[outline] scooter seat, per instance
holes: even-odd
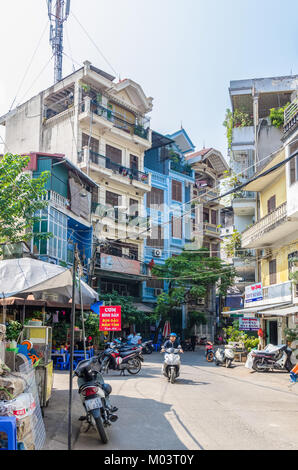
[[[122,357],[122,358],[127,356],[131,355],[131,354],[136,352],[136,350],[127,350],[129,351],[124,351],[120,352],[120,357]]]

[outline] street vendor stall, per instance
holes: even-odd
[[[18,342],[18,347],[31,361],[35,366],[36,379],[39,389],[41,405],[45,407],[51,395],[53,371],[53,364],[51,356],[52,350],[52,329],[45,325],[47,308],[52,309],[62,309],[72,315],[72,309],[90,308],[90,304],[99,299],[97,293],[84,282],[80,280],[81,289],[80,293],[75,290],[74,301],[76,305],[72,305],[73,276],[70,269],[29,258],[0,261],[0,305],[2,305],[2,323],[6,324],[8,315],[10,317],[9,308],[13,305],[19,307],[19,318],[24,328]],[[40,308],[42,315],[42,319],[38,325],[25,325],[26,308],[35,306]],[[12,319],[17,318],[14,310]],[[46,300],[55,297],[57,301]],[[28,351],[23,349],[27,343]],[[14,356],[18,356],[17,349]],[[86,305],[81,306],[81,302]]]

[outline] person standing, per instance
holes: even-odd
[[[263,346],[264,333],[261,327],[258,331],[259,344],[258,345],[258,350],[262,350]]]

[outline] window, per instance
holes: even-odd
[[[218,215],[217,211],[213,210],[211,210],[211,224],[212,224],[217,226],[218,224]]]
[[[130,199],[129,202],[129,215],[134,217],[138,217],[139,214],[138,209],[138,201],[133,199]]]
[[[172,216],[171,225],[172,223],[172,238],[182,239],[182,218],[180,217],[176,217]]]
[[[211,257],[220,257],[220,245],[218,244],[211,244]]]
[[[207,208],[203,208],[203,223],[209,223],[209,209]]]
[[[115,208],[114,214],[115,220],[118,220],[119,214],[119,209],[121,197],[120,195],[110,192],[111,191],[106,191],[106,204],[114,208]],[[108,213],[110,218],[113,218],[113,212],[111,209]]]
[[[49,239],[49,245],[48,255],[63,261],[67,261],[67,244],[68,240],[67,235],[67,216],[50,207],[49,214],[49,232],[53,233],[53,237]]]
[[[160,189],[156,188],[153,187],[150,193],[147,194],[147,208],[153,207],[157,208],[164,204],[164,191]]]
[[[138,170],[139,168],[139,160],[137,156],[131,155],[130,156],[130,168],[134,170]]]
[[[269,269],[270,285],[273,285],[277,283],[276,268],[276,260],[273,260],[269,262]]]
[[[89,135],[83,133],[82,136],[82,147],[89,147],[92,152],[99,153],[99,141],[91,136],[91,140],[89,136]],[[89,138],[90,140],[90,148],[89,145]]]
[[[267,206],[268,214],[269,214],[275,210],[276,208],[276,197],[275,195],[271,197],[267,202]]]
[[[156,279],[152,279],[147,281],[146,282],[146,286],[147,288],[160,289],[164,289],[164,282],[165,281]]]
[[[178,181],[174,180],[172,180],[172,199],[179,202],[182,202],[182,183]]]
[[[160,225],[153,225],[152,227],[151,234],[152,235],[147,238],[147,246],[158,248],[164,248],[164,230],[162,226]]]
[[[122,164],[122,152],[121,150],[116,148],[109,145],[106,145],[106,157],[110,159],[111,161],[112,162],[117,164],[120,165]]]

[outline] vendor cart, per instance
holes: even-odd
[[[51,360],[52,344],[52,328],[47,326],[39,326],[25,325],[23,332],[23,341],[30,341],[33,346],[33,351],[40,359],[35,367],[36,383],[37,384],[41,408],[47,406],[51,396],[53,384],[53,361]]]

